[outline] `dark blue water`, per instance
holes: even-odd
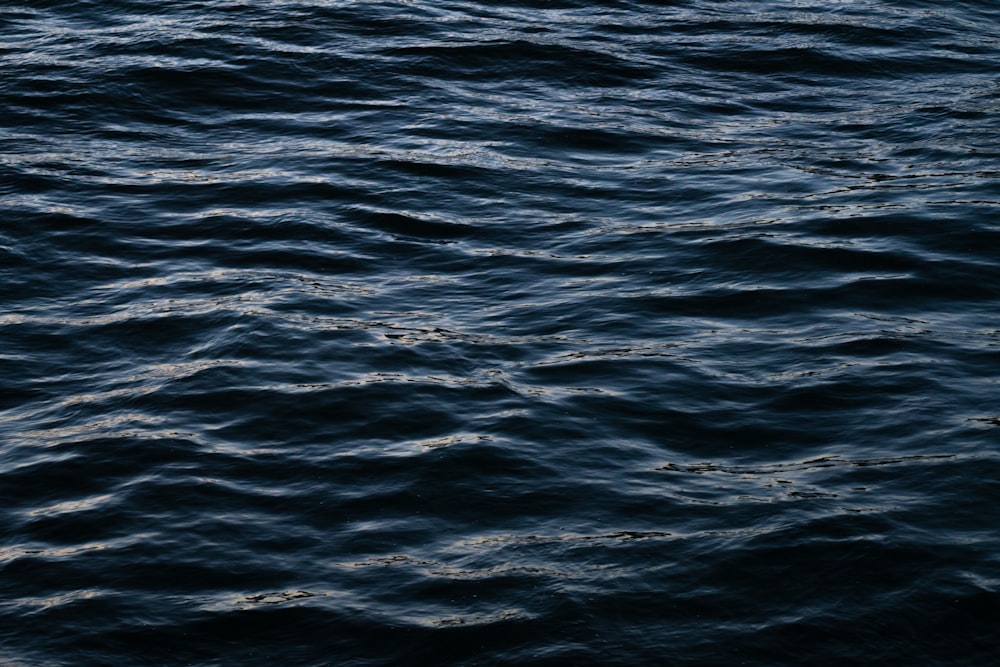
[[[1000,638],[1000,3],[866,0],[663,1],[199,0],[22,1],[0,6],[0,664],[13,666],[166,665],[907,665],[998,665]]]

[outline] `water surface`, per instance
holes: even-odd
[[[58,2],[31,0],[0,8],[0,663],[12,665],[992,665],[1000,638],[1000,325],[1000,121],[1000,8],[994,3],[843,0],[541,2],[260,0]]]

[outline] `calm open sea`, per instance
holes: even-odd
[[[21,0],[0,6],[0,661],[5,667],[174,666],[715,666],[846,665],[984,667],[1000,664],[1000,1],[974,0],[554,0]]]

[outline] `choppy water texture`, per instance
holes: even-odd
[[[545,2],[250,0],[64,2],[29,0],[0,7],[0,662],[6,665],[995,665],[1000,644],[1000,180],[1000,3],[862,0]]]

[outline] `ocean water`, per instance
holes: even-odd
[[[117,665],[624,665],[905,665],[992,666],[1000,663],[1000,2],[989,1],[453,0],[25,0],[0,6],[0,665],[11,667]]]

